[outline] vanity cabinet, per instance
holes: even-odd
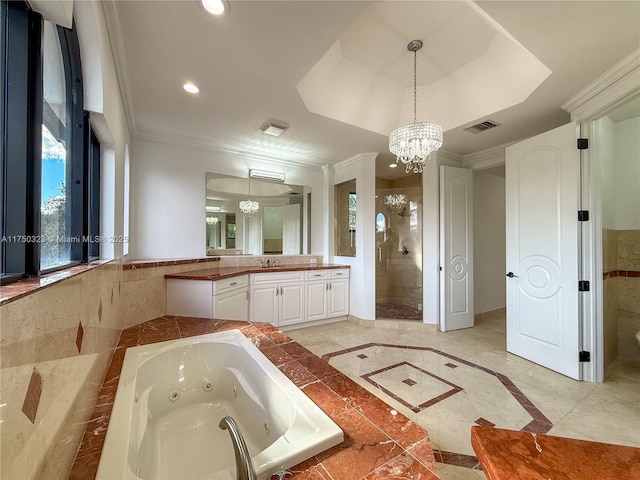
[[[284,272],[257,274],[250,274],[250,320],[257,322],[269,322],[276,326],[290,325],[304,321],[304,283],[303,272]]]
[[[216,281],[204,280],[174,279],[168,278],[166,281],[167,291],[166,314],[171,315],[186,316],[202,318],[212,318],[228,320],[248,320],[249,303],[248,286],[248,275],[240,275]]]
[[[185,316],[203,318],[213,318],[213,282],[211,281],[180,279],[172,279],[170,278],[166,280],[166,313],[170,315]]]
[[[212,280],[209,271],[170,275],[166,275],[167,298],[166,313],[170,315],[245,321],[266,322],[279,327],[292,326],[306,322],[329,320],[341,320],[347,317],[349,312],[349,268],[310,268],[290,271],[286,270],[255,273],[250,271],[245,274],[239,273],[224,279]]]
[[[313,321],[336,317],[345,316],[348,314],[349,306],[349,269],[338,269],[336,270],[326,270],[310,271],[306,272],[305,287],[305,321]]]
[[[230,320],[238,320],[247,321],[249,317],[249,302],[248,275],[243,275],[222,280],[215,281],[213,289],[213,317],[217,319]]]

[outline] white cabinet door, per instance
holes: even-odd
[[[230,320],[239,320],[244,321],[248,320],[248,296],[246,288],[241,288],[213,296],[214,298],[213,315],[215,319]]]
[[[212,305],[213,285],[213,281],[178,279],[166,279],[167,296],[166,307],[166,314],[171,315],[186,316],[204,318],[212,318]]]
[[[277,284],[266,284],[264,285],[252,286],[250,290],[250,320],[254,322],[267,322],[277,326],[278,322],[279,307],[278,302],[279,298],[276,294],[279,287]]]
[[[301,283],[286,283],[279,286],[279,321],[278,325],[286,325],[303,322],[304,318],[304,285]]]
[[[329,283],[328,298],[328,317],[334,317],[348,315],[349,311],[349,280],[345,278],[345,279],[332,278]]]
[[[321,281],[308,282],[306,285],[306,314],[305,321],[311,321],[323,319],[328,317],[328,309],[327,296],[329,283],[325,280]]]

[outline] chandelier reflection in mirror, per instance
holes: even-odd
[[[394,210],[400,210],[406,205],[407,199],[406,194],[399,194],[395,193],[395,194],[386,195],[385,200],[385,204],[389,207]]]
[[[417,52],[423,45],[422,40],[413,40],[407,45],[407,49],[414,54],[414,74],[413,123],[404,125],[392,131],[389,137],[389,149],[397,158],[396,162],[400,161],[406,165],[405,173],[422,173],[425,164],[433,152],[437,151],[443,144],[443,134],[442,127],[436,123],[417,122],[417,76],[416,72]]]
[[[251,175],[249,175],[248,180],[248,199],[243,201],[239,201],[239,207],[242,212],[246,217],[250,217],[254,215],[259,208],[259,202],[251,200]]]
[[[207,216],[206,219],[206,223],[209,225],[214,225],[218,223],[220,218]]]

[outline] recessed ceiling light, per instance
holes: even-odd
[[[202,0],[202,4],[205,9],[210,13],[214,15],[220,15],[224,12],[225,8],[222,0]]]
[[[393,164],[389,164],[388,167],[391,168],[397,168],[397,163],[391,163]]]
[[[187,82],[183,84],[183,89],[187,92],[193,94],[195,94],[199,92],[199,88],[194,84],[189,82]]]

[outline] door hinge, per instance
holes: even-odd
[[[580,150],[588,149],[589,145],[588,138],[578,138],[577,141],[577,149]]]
[[[589,221],[589,211],[587,210],[579,210],[578,213],[578,221],[582,222],[583,221]]]
[[[579,292],[585,292],[590,291],[590,282],[588,281],[579,281],[579,283],[578,288]]]
[[[590,362],[590,352],[588,351],[580,351],[579,354],[579,362]]]

